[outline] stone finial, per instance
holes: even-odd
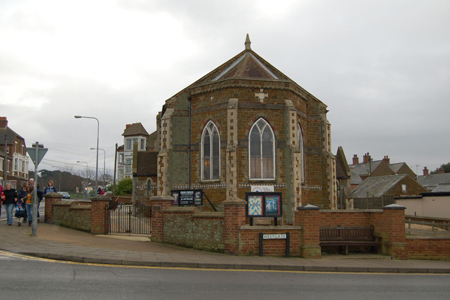
[[[245,50],[251,50],[251,42],[249,36],[249,34],[246,35],[245,46]]]

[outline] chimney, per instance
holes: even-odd
[[[359,164],[359,159],[357,155],[358,154],[354,154],[353,159],[353,165]]]
[[[426,166],[425,166],[423,170],[423,176],[428,176],[429,175],[429,171]]]
[[[4,129],[7,128],[8,122],[7,117],[0,117],[0,129]]]
[[[438,170],[438,174],[444,174],[445,172],[443,168],[444,167],[440,167]]]
[[[390,162],[390,159],[387,154],[385,157],[384,155],[383,161],[385,161],[389,166]]]
[[[371,158],[369,152],[368,152],[364,155],[363,160],[363,164],[365,164],[369,162],[370,162]]]

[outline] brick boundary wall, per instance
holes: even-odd
[[[107,234],[109,230],[109,212],[108,207],[112,197],[102,195],[98,195],[98,196],[91,198],[91,234]]]
[[[283,234],[290,233],[290,249],[289,247],[290,256],[297,257],[301,257],[301,248],[302,244],[301,239],[301,227],[293,226],[242,226],[240,232],[239,254],[248,256],[259,255],[260,244],[259,243],[259,233],[268,234]],[[263,241],[263,256],[286,256],[286,239],[268,239]]]
[[[58,193],[52,192],[53,193],[46,194],[44,195],[45,199],[45,215],[44,217],[45,223],[53,223],[53,205],[56,201],[57,202],[61,201],[62,197],[62,195]]]
[[[408,237],[406,240],[406,245],[407,255],[409,259],[418,259],[441,260],[450,260],[450,237],[445,238],[441,237],[432,237],[428,238],[418,237]]]
[[[91,205],[84,203],[79,203],[72,201],[61,201],[53,203],[53,224],[62,225],[62,226],[82,231],[90,232],[91,228]]]

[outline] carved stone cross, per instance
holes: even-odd
[[[255,93],[255,97],[258,97],[259,98],[261,103],[264,102],[265,98],[268,97],[268,94],[263,92],[263,88],[262,90],[261,88],[259,93]]]

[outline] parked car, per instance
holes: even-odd
[[[57,193],[61,194],[63,199],[70,199],[70,194],[67,192],[59,192]]]

